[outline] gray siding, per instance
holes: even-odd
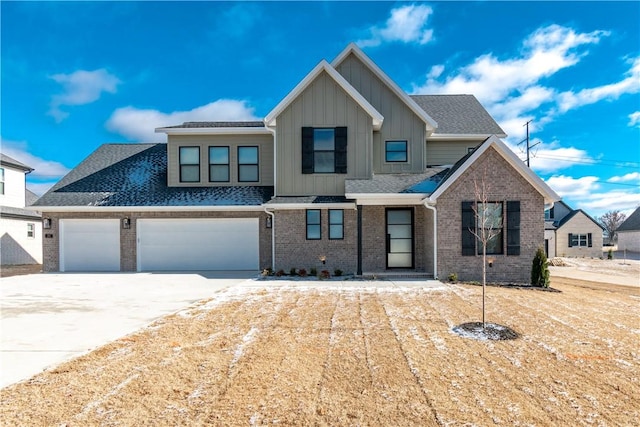
[[[276,196],[322,195],[344,195],[346,178],[367,178],[371,177],[372,139],[372,119],[330,76],[323,72],[277,117],[277,181]],[[347,174],[302,174],[302,127],[338,127],[347,126]]]
[[[425,123],[396,95],[365,65],[355,55],[351,54],[335,69],[385,117],[381,130],[374,133],[373,173],[392,173],[423,172],[425,165]],[[386,140],[408,140],[408,163],[385,163],[385,144]]]
[[[475,147],[483,141],[427,141],[427,149],[426,164],[429,166],[452,165],[454,164],[468,153],[468,150]]]
[[[168,186],[179,187],[248,185],[269,186],[274,185],[273,162],[273,135],[261,135],[169,135],[168,140]],[[237,146],[258,146],[259,158],[259,182],[238,182],[237,163]],[[200,146],[200,183],[179,183],[179,150],[180,146]],[[209,182],[209,165],[208,146],[229,146],[230,164],[230,182]]]

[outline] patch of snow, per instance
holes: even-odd
[[[259,332],[259,329],[254,326],[245,334],[243,338],[241,343],[237,346],[234,352],[234,357],[231,362],[231,366],[234,366],[244,353],[245,348],[255,339],[255,335]]]

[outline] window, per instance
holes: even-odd
[[[6,194],[5,193],[4,189],[5,181],[4,172],[4,168],[0,168],[0,195]]]
[[[553,207],[545,211],[545,220],[553,220],[554,218],[554,209]]]
[[[329,210],[329,239],[339,240],[344,238],[344,210],[335,210],[331,209],[333,210]]]
[[[318,209],[314,209],[312,210],[306,210],[306,236],[307,240],[321,240],[321,211]]]
[[[258,154],[258,147],[238,147],[238,181],[243,182],[259,182]]]
[[[302,127],[302,174],[323,173],[334,173],[347,174],[347,127],[325,128]]]
[[[407,162],[408,158],[407,153],[407,140],[401,140],[397,141],[385,141],[385,162]]]
[[[209,147],[209,182],[230,182],[229,159],[229,147],[225,146],[226,147]]]
[[[180,176],[179,178],[180,182],[200,182],[200,147],[179,147],[179,162],[180,168],[179,172]]]
[[[33,223],[27,223],[27,237],[30,238],[35,238],[35,224]]]
[[[568,239],[569,247],[592,247],[592,233],[582,234],[570,234]]]
[[[503,254],[503,206],[501,202],[493,202],[491,203],[477,203],[477,232],[478,236],[477,249],[477,254],[480,255],[484,252],[481,237],[488,238],[486,245],[486,254]]]

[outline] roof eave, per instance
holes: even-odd
[[[31,206],[24,209],[42,212],[134,212],[162,212],[211,211],[264,211],[263,204],[257,205],[225,205],[221,206],[209,205],[187,206],[84,206]]]
[[[428,193],[346,193],[345,197],[356,200],[356,204],[361,205],[420,205],[425,198],[428,197]]]
[[[201,135],[205,134],[214,135],[224,135],[241,134],[245,135],[250,134],[272,134],[266,127],[205,127],[201,128],[156,128],[155,133],[164,133],[168,135]]]
[[[456,140],[471,141],[475,140],[480,142],[485,140],[494,134],[443,134],[433,133],[427,137],[427,141],[451,141]],[[508,135],[504,134],[495,134],[499,138],[504,138]]]

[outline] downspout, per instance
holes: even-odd
[[[271,216],[271,232],[272,234],[271,243],[272,259],[271,268],[274,272],[275,270],[275,226],[276,228],[275,221],[275,215],[273,211],[269,211],[267,207],[265,207],[264,210],[265,213]]]
[[[274,193],[272,197],[273,198],[277,197],[276,196],[277,188],[277,173],[276,162],[277,158],[276,139],[276,129],[271,127],[270,127],[265,123],[265,127],[268,131],[272,133],[273,137],[273,181]]]
[[[430,203],[429,199],[424,199],[424,206],[429,210],[433,211],[433,241],[434,245],[433,254],[433,273],[434,279],[438,280],[438,266],[437,262],[438,260],[437,256],[438,250],[437,225],[437,211],[435,205]]]

